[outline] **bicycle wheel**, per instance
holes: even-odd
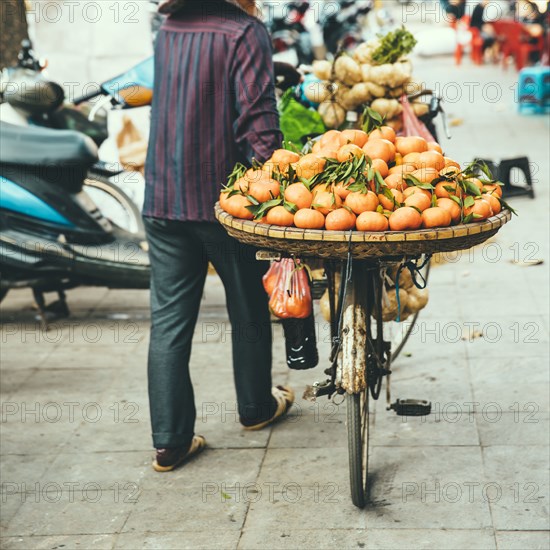
[[[347,420],[348,442],[351,498],[354,505],[360,508],[365,507],[367,498],[369,444],[369,395],[368,389],[359,394],[347,395]]]
[[[365,507],[367,498],[369,437],[369,402],[367,380],[367,364],[369,356],[367,339],[370,338],[370,309],[369,305],[373,301],[368,297],[372,290],[372,277],[365,262],[356,262],[353,267],[353,273],[349,292],[345,298],[341,331],[342,347],[339,359],[342,363],[343,380],[347,388],[351,388],[353,393],[347,395],[347,425],[350,483],[351,498],[354,505],[360,508]]]
[[[104,179],[100,179],[95,178],[87,178],[84,183],[84,189],[105,217],[122,229],[134,234],[144,235],[145,231],[140,211],[127,194],[114,184]]]

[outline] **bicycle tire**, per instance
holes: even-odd
[[[371,295],[375,288],[375,279],[366,262],[355,262],[353,268],[353,277],[349,294],[343,301],[347,301],[345,308],[341,329],[343,338],[352,340],[343,343],[340,361],[347,361],[356,373],[364,368],[364,388],[359,383],[354,393],[348,394],[346,402],[350,487],[352,503],[359,508],[364,508],[367,502],[368,464],[369,430],[369,389],[367,384],[368,362],[368,340],[371,336],[371,328],[369,311],[372,300]],[[346,315],[351,307],[352,315]]]
[[[369,445],[369,398],[368,389],[360,394],[356,394],[348,395],[346,399],[349,465],[351,498],[354,505],[359,508],[365,508],[367,501],[368,471]]]
[[[97,189],[110,196],[124,209],[128,217],[128,223],[126,227],[122,226],[121,227],[131,233],[144,236],[145,234],[145,228],[142,220],[141,213],[130,197],[121,189],[116,185],[112,183],[106,178],[100,177],[93,175],[93,177],[88,177],[84,183],[84,191],[87,187]]]

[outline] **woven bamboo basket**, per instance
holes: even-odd
[[[332,259],[346,259],[350,250],[354,258],[363,259],[380,257],[393,258],[409,257],[467,249],[484,242],[497,233],[500,228],[511,219],[511,212],[505,209],[497,215],[481,222],[442,228],[399,232],[395,231],[379,232],[308,230],[263,224],[236,218],[222,210],[218,203],[215,208],[215,216],[229,234],[241,242],[260,248],[304,257],[314,257]]]

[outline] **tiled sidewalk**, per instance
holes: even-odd
[[[192,374],[197,394],[198,414],[197,432],[206,435],[209,446],[202,456],[171,475],[152,472],[145,370],[149,321],[146,293],[83,288],[68,293],[72,317],[43,334],[35,324],[29,291],[11,292],[2,305],[1,346],[1,498],[2,548],[240,548],[322,548],[523,549],[548,548],[549,377],[548,124],[543,118],[520,118],[513,110],[511,85],[514,77],[493,67],[452,67],[448,58],[418,64],[418,72],[433,82],[498,82],[505,94],[498,103],[483,103],[482,99],[446,105],[450,115],[465,120],[444,148],[461,162],[479,156],[499,158],[528,153],[536,169],[536,200],[518,199],[512,203],[521,213],[488,244],[433,268],[430,278],[430,302],[392,376],[392,397],[428,398],[434,403],[433,415],[404,421],[385,410],[385,402],[378,402],[373,420],[371,468],[373,481],[370,506],[362,511],[351,506],[348,484],[345,408],[321,399],[315,405],[298,399],[289,420],[260,433],[242,433],[234,415],[235,401],[230,362],[230,331],[220,282],[210,276],[194,343]],[[322,367],[310,372],[289,372],[284,363],[280,326],[276,326],[274,381],[293,385],[300,396],[304,385],[323,378]],[[318,317],[322,356],[327,357],[326,327]],[[525,267],[511,261],[542,257],[544,265]],[[468,338],[481,329],[483,338]]]

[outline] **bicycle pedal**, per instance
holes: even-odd
[[[431,414],[431,402],[426,400],[408,399],[397,399],[396,402],[391,405],[388,410],[394,410],[398,416],[425,416]]]

